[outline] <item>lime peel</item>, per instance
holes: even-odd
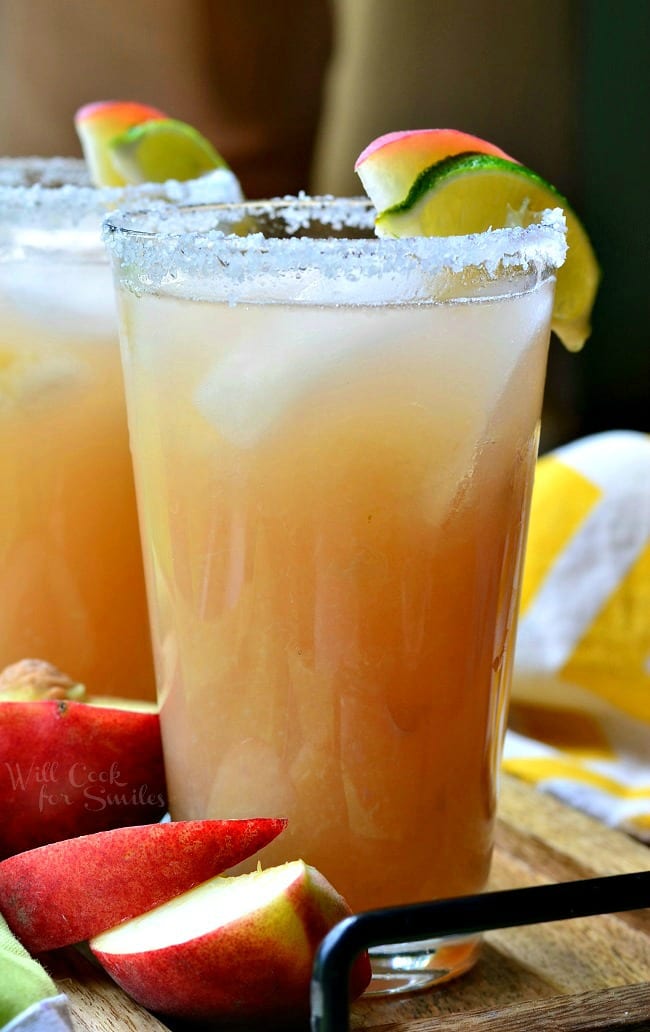
[[[490,156],[477,152],[463,152],[448,157],[422,170],[417,176],[404,199],[381,212],[378,216],[378,224],[386,217],[406,212],[413,208],[433,186],[439,186],[447,179],[462,173],[468,175],[475,171],[484,172],[486,168],[496,172],[500,170],[516,175],[520,175],[528,181],[536,181],[540,188],[556,197],[556,205],[547,204],[544,208],[557,207],[570,210],[570,205],[564,196],[554,187],[533,171],[523,165],[495,156]]]

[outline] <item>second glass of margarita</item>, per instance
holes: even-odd
[[[154,698],[155,691],[145,592],[125,410],[111,274],[100,232],[102,217],[119,203],[148,203],[190,196],[200,188],[214,200],[238,196],[238,186],[225,176],[203,184],[150,184],[136,188],[97,189],[91,186],[84,163],[74,159],[5,159],[0,159],[0,476],[0,667],[31,656],[50,661],[86,685],[91,694]]]
[[[267,864],[301,857],[318,867],[357,910],[480,891],[487,882],[492,848],[497,774],[512,660],[522,554],[535,458],[556,270],[565,254],[563,217],[549,212],[538,225],[455,239],[375,240],[372,209],[365,202],[312,200],[113,216],[104,225],[119,287],[123,362],[150,606],[171,810],[174,819],[287,815],[289,828],[264,853]],[[475,956],[475,941],[402,949],[374,959],[389,988],[426,984],[467,968]]]

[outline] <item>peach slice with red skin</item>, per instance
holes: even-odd
[[[315,952],[326,933],[351,912],[345,901],[318,871],[299,860],[236,877],[212,879],[155,909],[90,940],[91,951],[117,983],[142,1006],[159,1013],[187,1019],[233,1023],[257,1022],[255,1027],[286,1027],[305,1021],[309,1012],[309,990]],[[371,979],[368,955],[362,954],[353,966],[349,988],[351,1000],[360,995]]]
[[[91,102],[79,108],[75,115],[75,124],[79,125],[93,122],[106,130],[116,134],[135,124],[155,118],[167,118],[166,114],[156,107],[135,101],[107,100]]]
[[[75,127],[79,137],[91,180],[95,186],[125,186],[125,180],[112,163],[108,146],[109,142],[133,126],[154,120],[166,119],[167,115],[157,108],[134,101],[107,100],[86,104],[77,111],[74,118]]]
[[[158,822],[167,809],[166,788],[158,712],[94,705],[63,698],[34,701],[0,701],[0,859],[56,841],[118,827]]]
[[[174,822],[116,829],[66,840],[21,853],[0,862],[0,909],[14,934],[32,954],[81,942],[155,907],[226,870],[263,848],[284,829],[287,820],[270,818]]]
[[[421,129],[387,133],[372,141],[361,153],[355,163],[355,170],[378,213],[404,200],[417,176],[426,168],[450,156],[468,152],[491,154],[511,161],[515,161],[499,147],[479,137],[454,129]]]

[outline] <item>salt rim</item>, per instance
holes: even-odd
[[[112,209],[175,204],[192,204],[241,201],[243,197],[236,176],[228,169],[217,169],[195,180],[180,182],[175,180],[122,187],[96,187],[91,184],[85,163],[82,159],[69,157],[8,157],[0,158],[0,225],[34,225],[37,219],[40,228],[72,228],[88,224],[98,230],[102,220]]]
[[[250,299],[252,282],[259,300],[261,283],[274,284],[268,300],[292,300],[285,281],[317,277],[328,282],[328,293],[335,284],[348,283],[347,291],[327,295],[328,303],[349,300],[350,284],[362,280],[394,281],[394,302],[432,300],[432,278],[444,273],[457,274],[469,269],[480,269],[490,278],[514,269],[543,279],[562,265],[566,256],[566,221],[561,208],[543,211],[537,222],[526,227],[501,228],[467,236],[394,238],[356,237],[354,231],[372,232],[375,212],[368,199],[301,196],[231,205],[163,206],[147,211],[116,210],[103,221],[103,238],[124,287],[134,293],[161,293],[223,300],[232,303]],[[266,236],[260,231],[241,236],[215,228],[214,224],[266,217],[284,221],[285,236]],[[313,219],[332,228],[333,236],[313,238],[290,235],[308,228]],[[319,299],[306,288],[294,289],[295,300],[312,301]],[[276,292],[275,285],[284,279],[285,287]],[[353,231],[347,236],[334,235],[344,229]],[[375,299],[375,303],[386,303],[386,297]]]

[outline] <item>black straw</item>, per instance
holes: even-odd
[[[650,906],[650,872],[632,873],[459,897],[426,903],[364,912],[343,920],[333,928],[320,945],[314,961],[311,988],[311,1032],[349,1032],[348,986],[351,964],[361,952],[375,946],[396,944],[448,936],[464,935],[498,929],[639,909]]]

